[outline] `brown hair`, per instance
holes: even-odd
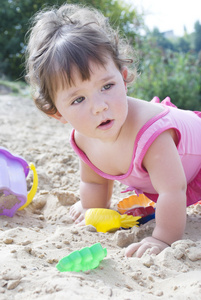
[[[54,7],[48,10],[44,10],[36,14],[33,19],[33,24],[31,28],[26,53],[27,80],[33,89],[33,97],[36,105],[39,109],[48,114],[53,114],[57,112],[54,102],[54,95],[60,85],[73,84],[73,80],[72,67],[76,67],[79,71],[82,79],[87,81],[90,77],[90,72],[89,63],[92,61],[104,66],[107,56],[112,57],[117,67],[121,70],[123,66],[131,64],[133,60],[126,57],[133,50],[124,39],[118,37],[118,31],[113,29],[110,25],[107,18],[104,17],[101,12],[91,8],[87,8],[79,5],[65,4],[58,9]],[[128,77],[127,82],[131,82],[134,78],[134,72],[130,72]]]

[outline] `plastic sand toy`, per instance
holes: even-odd
[[[138,226],[138,220],[142,217],[135,217],[131,215],[121,215],[117,212],[113,210],[109,209],[95,208],[91,208],[93,209],[88,209],[85,214],[85,224],[94,226],[97,230],[98,232],[102,232],[105,233],[105,232],[119,229],[121,227],[125,228],[129,228],[134,226]]]
[[[200,204],[201,206],[201,200],[200,200],[197,202],[193,204],[196,205]]]
[[[102,247],[100,243],[97,243],[89,247],[86,247],[80,250],[75,251],[60,260],[56,266],[57,269],[61,272],[74,271],[76,272],[85,271],[97,268],[102,260],[103,260],[103,258],[107,256],[107,249]]]
[[[122,214],[123,214],[127,211],[133,208],[140,207],[155,206],[155,203],[149,199],[143,194],[138,195],[140,196],[134,195],[133,195],[127,198],[125,198],[118,203],[117,208],[118,206],[118,211]]]
[[[139,216],[144,217],[149,215],[155,213],[155,209],[151,206],[147,206],[149,207],[139,207],[133,208],[129,210],[126,212],[124,213],[128,215]]]
[[[135,216],[141,216],[141,219],[139,220],[139,224],[144,224],[151,220],[155,218],[155,210],[153,206],[148,206],[146,207],[139,207],[133,208],[124,213],[125,214]]]
[[[149,199],[143,194],[138,195],[140,196],[134,195],[133,195],[120,201],[117,206],[120,213],[135,216],[141,216],[141,218],[139,221],[139,225],[144,224],[152,219],[156,218],[155,217],[155,203]]]
[[[7,149],[0,147],[0,215],[5,215],[9,217],[13,217],[13,216],[18,209],[22,209],[26,207],[32,200],[35,194],[37,189],[38,181],[37,173],[33,164],[28,165],[28,164],[22,157],[11,154]],[[26,178],[29,172],[30,168],[33,172],[34,176],[33,185],[28,195],[27,196],[27,191]]]

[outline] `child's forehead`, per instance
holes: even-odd
[[[82,73],[82,69],[81,69],[77,66],[73,66],[72,69],[72,81],[74,84],[74,81],[82,81],[91,80],[92,77],[96,76],[96,74],[98,74],[105,73],[107,69],[107,62],[103,63],[105,64],[100,64],[99,62],[93,61],[89,61],[88,66],[89,66],[88,70],[89,72],[89,76],[87,78],[83,78]]]
[[[83,76],[82,71],[77,65],[72,65],[70,74],[67,74],[64,69],[59,76],[61,76],[62,77],[61,84],[66,86],[64,87],[76,87],[80,85],[81,83],[92,80],[101,81],[103,81],[110,77],[114,76],[114,72],[118,71],[116,66],[111,58],[107,58],[109,59],[106,59],[104,64],[100,64],[99,62],[93,61],[89,61],[89,68],[88,70],[89,72],[88,76]]]

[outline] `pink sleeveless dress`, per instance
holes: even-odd
[[[129,169],[126,174],[114,176],[107,174],[96,168],[81,149],[79,149],[75,142],[74,135],[75,130],[72,131],[70,142],[74,150],[82,160],[92,168],[96,173],[105,178],[112,180],[117,180],[129,187],[123,192],[133,191],[137,194],[143,193],[154,202],[157,202],[158,195],[153,187],[148,173],[143,169],[142,164],[143,159],[148,149],[155,139],[164,131],[172,128],[176,131],[179,141],[177,147],[185,173],[187,182],[187,206],[191,205],[197,202],[201,199],[201,112],[196,112],[178,109],[175,105],[170,102],[170,98],[168,97],[160,103],[164,106],[164,111],[152,118],[142,127],[138,133],[134,144],[132,160]],[[155,96],[151,102],[159,103],[159,99]]]

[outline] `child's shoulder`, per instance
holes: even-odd
[[[136,132],[138,132],[146,123],[147,122],[155,116],[159,114],[165,109],[162,105],[158,104],[157,104],[143,100],[134,98],[128,98],[129,112],[129,117],[131,126],[134,127]]]
[[[134,109],[137,113],[139,113],[143,112],[143,114],[149,116],[149,115],[153,115],[153,116],[158,113],[159,113],[164,110],[164,108],[161,104],[136,98],[128,97],[128,102],[130,107]]]

